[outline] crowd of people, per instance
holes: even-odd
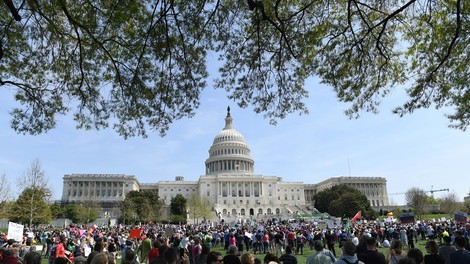
[[[345,264],[380,264],[384,263],[443,264],[470,264],[470,255],[468,239],[468,226],[450,221],[434,221],[406,224],[379,222],[358,223],[351,226],[329,222],[328,226],[306,221],[272,221],[265,222],[253,222],[249,224],[185,225],[101,226],[75,226],[71,225],[66,228],[56,228],[48,226],[38,226],[26,231],[22,241],[8,240],[5,234],[0,234],[0,264],[40,264],[43,259],[47,259],[50,264],[114,264],[118,262],[125,264],[259,264],[298,264],[298,256],[307,252],[314,252],[306,257],[306,264],[322,264],[326,263]],[[425,253],[414,246],[419,241],[426,242]],[[386,254],[379,252],[378,247],[386,248]],[[339,246],[341,252],[335,252]]]

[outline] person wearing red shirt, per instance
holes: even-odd
[[[67,258],[65,254],[65,246],[67,242],[67,238],[63,235],[62,234],[59,238],[59,241],[56,247],[56,253],[55,257],[58,258]]]

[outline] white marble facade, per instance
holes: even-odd
[[[179,193],[188,198],[194,193],[201,197],[209,197],[213,204],[213,209],[219,217],[224,218],[229,216],[241,218],[275,215],[297,212],[305,212],[308,205],[311,205],[313,201],[312,197],[317,192],[338,184],[346,184],[359,190],[367,196],[373,207],[383,207],[388,205],[388,198],[385,178],[377,177],[334,177],[316,184],[305,184],[301,182],[283,182],[281,177],[259,175],[254,173],[254,161],[250,155],[250,150],[242,134],[233,127],[233,120],[228,109],[224,128],[215,137],[212,145],[209,150],[209,156],[205,163],[206,174],[199,177],[198,181],[185,181],[183,176],[177,176],[174,181],[160,181],[150,184],[140,184],[135,176],[107,174],[73,174],[64,176],[64,185],[62,197],[62,203],[77,202],[89,199],[94,199],[104,202],[115,202],[122,201],[127,193],[132,190],[155,190],[166,205],[170,204],[171,199]]]

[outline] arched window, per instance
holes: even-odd
[[[232,211],[232,215],[237,215],[237,213],[236,209],[233,209]]]
[[[278,208],[276,208],[276,214],[280,214],[280,209]]]
[[[245,209],[241,209],[241,215],[245,215]]]
[[[223,209],[223,214],[226,215],[227,213],[227,209]]]
[[[258,210],[258,214],[261,215],[263,214],[263,209],[261,208]]]
[[[267,210],[267,214],[270,215],[272,214],[271,208],[268,208]]]

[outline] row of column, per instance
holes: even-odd
[[[228,181],[226,182],[218,182],[218,195],[225,197],[229,196],[232,197],[248,197],[255,196],[255,197],[263,195],[262,186],[262,182],[232,182]],[[241,186],[238,185],[241,184]]]
[[[370,196],[378,196],[380,197],[385,195],[385,185],[381,183],[349,183],[348,185],[354,188],[362,191],[365,195]]]
[[[72,183],[71,190],[69,187],[69,196],[76,197],[111,197],[122,196],[125,191],[125,187],[123,182],[122,186],[118,186],[118,182],[108,182],[104,181],[100,182],[84,181],[76,181]],[[85,183],[88,183],[88,186],[85,186]],[[110,183],[110,186],[107,184]],[[79,185],[82,184],[82,186]],[[116,187],[115,184],[116,183]]]
[[[233,160],[223,160],[219,161],[215,161],[211,162],[207,165],[208,167],[207,169],[210,174],[210,172],[225,171],[253,171],[253,164],[249,162],[245,161]]]

